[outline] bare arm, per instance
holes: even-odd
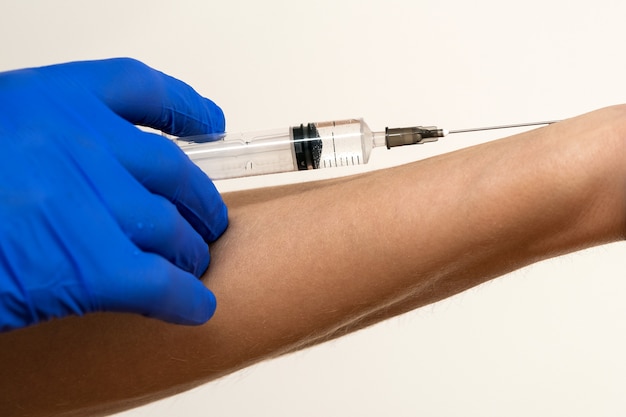
[[[261,360],[319,342],[452,295],[490,279],[539,260],[626,237],[626,107],[620,106],[594,112],[556,125],[405,166],[344,179],[298,187],[293,186],[237,193],[226,196],[231,212],[231,228],[212,248],[213,261],[205,282],[218,296],[218,311],[212,321],[201,327],[181,327],[129,315],[102,314],[51,322],[40,326],[0,335],[0,366],[2,370],[0,410],[1,415],[101,414],[121,410],[207,382]],[[334,195],[349,195],[338,203]]]

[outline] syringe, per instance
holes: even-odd
[[[349,119],[343,120],[303,124],[292,127],[258,132],[214,134],[176,138],[177,142],[188,156],[213,179],[225,179],[302,170],[328,168],[366,164],[369,160],[373,148],[385,146],[389,149],[398,146],[433,142],[450,134],[551,124],[555,121],[549,121],[456,130],[447,130],[432,126],[417,126],[402,128],[386,128],[384,132],[372,132],[362,119]]]

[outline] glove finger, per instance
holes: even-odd
[[[81,151],[82,160],[74,159],[84,174],[85,184],[93,189],[93,195],[101,201],[103,209],[108,211],[109,217],[121,227],[105,227],[99,237],[106,248],[105,259],[93,258],[93,267],[102,271],[94,276],[108,279],[89,279],[89,285],[93,309],[98,310],[137,313],[174,323],[187,324],[202,324],[211,317],[215,309],[215,298],[193,274],[182,269],[166,258],[171,258],[198,274],[208,266],[208,253],[207,246],[193,229],[185,225],[185,221],[171,204],[162,198],[149,194],[105,149],[94,152]],[[93,235],[76,230],[77,235],[71,241],[85,241],[84,247],[91,247]],[[142,228],[135,226],[139,222],[148,222],[154,221],[153,233],[144,233]],[[156,253],[142,251],[133,241],[140,243]],[[134,233],[128,233],[135,223]],[[108,216],[95,216],[95,218],[105,218]],[[72,154],[75,149],[67,149]],[[171,241],[167,236],[175,236]]]
[[[130,182],[138,186],[130,186],[116,187],[115,196],[109,199],[108,204],[112,214],[128,238],[143,251],[158,254],[183,270],[199,277],[206,271],[210,260],[209,249],[204,240],[181,215],[171,203],[162,197],[151,194],[129,177]]]
[[[180,268],[199,277],[208,268],[209,258],[208,247],[203,238],[185,219],[172,203],[162,197],[148,192],[120,163],[111,153],[111,149],[101,148],[93,152],[67,147],[67,153],[80,153],[80,169],[112,216],[126,235],[140,249],[160,255]],[[74,160],[79,161],[77,154]]]
[[[223,111],[212,101],[199,95],[194,89],[184,82],[153,69],[137,60],[126,58],[117,58],[108,60],[75,62],[42,68],[42,71],[80,85],[92,92],[115,113],[133,124],[148,126],[178,136],[196,135],[224,131],[225,123]]]
[[[124,123],[110,123],[111,130],[107,131],[109,147],[118,160],[139,183],[152,193],[162,196],[175,205],[178,211],[201,236],[207,243],[216,240],[226,229],[228,222],[227,209],[216,187],[204,172],[193,163],[175,143],[158,135],[143,132],[131,125],[119,126]]]
[[[119,279],[106,283],[106,287],[99,288],[96,296],[100,303],[99,307],[104,311],[113,311],[135,313],[177,324],[196,325],[203,324],[213,316],[216,308],[216,300],[214,294],[205,287],[203,283],[191,274],[181,270],[157,255],[144,253],[121,262],[127,267],[116,272]]]

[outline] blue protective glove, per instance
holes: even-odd
[[[140,131],[133,124],[150,126],[179,136],[224,131],[223,112],[211,101],[201,97],[189,86],[129,58],[103,61],[80,62],[0,73],[0,330],[14,329],[56,317],[100,311],[132,312],[176,323],[201,324],[211,317],[215,309],[215,297],[198,279],[209,264],[208,242],[216,240],[227,227],[227,210],[219,194],[209,179],[175,144],[161,136]]]

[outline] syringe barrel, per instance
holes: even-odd
[[[293,171],[357,165],[367,163],[373,146],[373,134],[361,118],[336,121],[311,123],[288,128],[257,132],[199,136],[183,138],[177,140],[184,152],[213,179],[224,179]]]

